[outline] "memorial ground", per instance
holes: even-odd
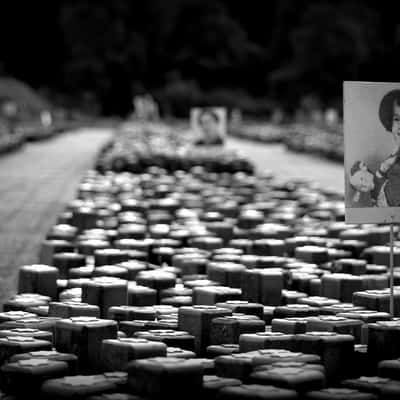
[[[69,132],[48,141],[26,144],[21,151],[0,157],[0,304],[16,290],[18,266],[36,263],[40,244],[49,229],[55,222],[57,216],[64,208],[67,202],[73,199],[76,188],[84,172],[93,166],[98,151],[111,135],[110,129],[83,129],[76,132]],[[240,151],[254,163],[258,171],[269,170],[281,179],[302,178],[315,180],[323,186],[341,192],[343,191],[343,165],[311,156],[287,152],[281,144],[266,145],[229,138],[227,146]]]

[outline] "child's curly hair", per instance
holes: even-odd
[[[400,106],[400,90],[392,90],[385,95],[382,99],[380,103],[379,110],[379,117],[381,122],[387,131],[391,132],[392,130],[393,119],[394,105],[395,103]]]

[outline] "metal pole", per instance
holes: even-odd
[[[391,223],[390,226],[390,314],[393,318],[394,314],[394,238],[393,227],[393,223]]]

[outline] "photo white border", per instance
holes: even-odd
[[[372,223],[381,224],[400,223],[400,207],[349,207],[345,202],[345,223],[355,223],[359,224],[364,223]],[[344,144],[344,172],[345,200],[346,198],[348,189],[346,176],[348,164],[348,141],[350,133],[349,122],[349,115],[351,112],[349,100],[351,90],[361,85],[365,87],[369,87],[370,90],[385,87],[388,91],[396,89],[400,89],[400,83],[392,82],[371,82],[349,81],[344,81],[343,86],[343,92]],[[366,114],[372,110],[365,109]]]
[[[219,125],[220,136],[223,140],[227,137],[227,109],[224,107],[215,107],[211,106],[209,107],[197,107],[191,108],[190,113],[190,124],[191,130],[200,136],[202,136],[203,132],[198,123],[198,117],[201,112],[205,110],[209,110],[217,114],[220,120]]]

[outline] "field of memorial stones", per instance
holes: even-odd
[[[314,182],[311,175],[303,178],[280,174],[265,158],[265,170],[256,165],[250,155],[235,151],[231,143],[224,148],[197,148],[190,145],[190,134],[164,125],[145,125],[130,123],[110,134],[96,135],[75,153],[81,157],[60,166],[42,180],[47,192],[60,191],[49,207],[58,215],[41,214],[9,258],[15,260],[25,251],[25,261],[12,270],[18,270],[15,294],[9,286],[0,315],[0,399],[10,399],[187,399],[356,399],[400,399],[400,271],[395,267],[394,313],[389,314],[389,227],[376,225],[349,225],[344,223],[344,205],[341,193]],[[24,157],[34,157],[44,144],[33,144]],[[44,194],[32,204],[31,214],[47,199]],[[1,212],[12,222],[19,212],[10,213],[4,205]],[[40,247],[38,251],[26,250],[35,239]],[[40,189],[32,189],[23,202],[35,197]],[[395,248],[394,265],[400,265],[400,251]],[[61,179],[66,168],[72,173],[69,181]],[[63,157],[60,149],[53,155],[55,163]],[[77,144],[68,134],[71,148]],[[5,273],[2,281],[12,286]],[[6,271],[11,276],[11,260]]]

